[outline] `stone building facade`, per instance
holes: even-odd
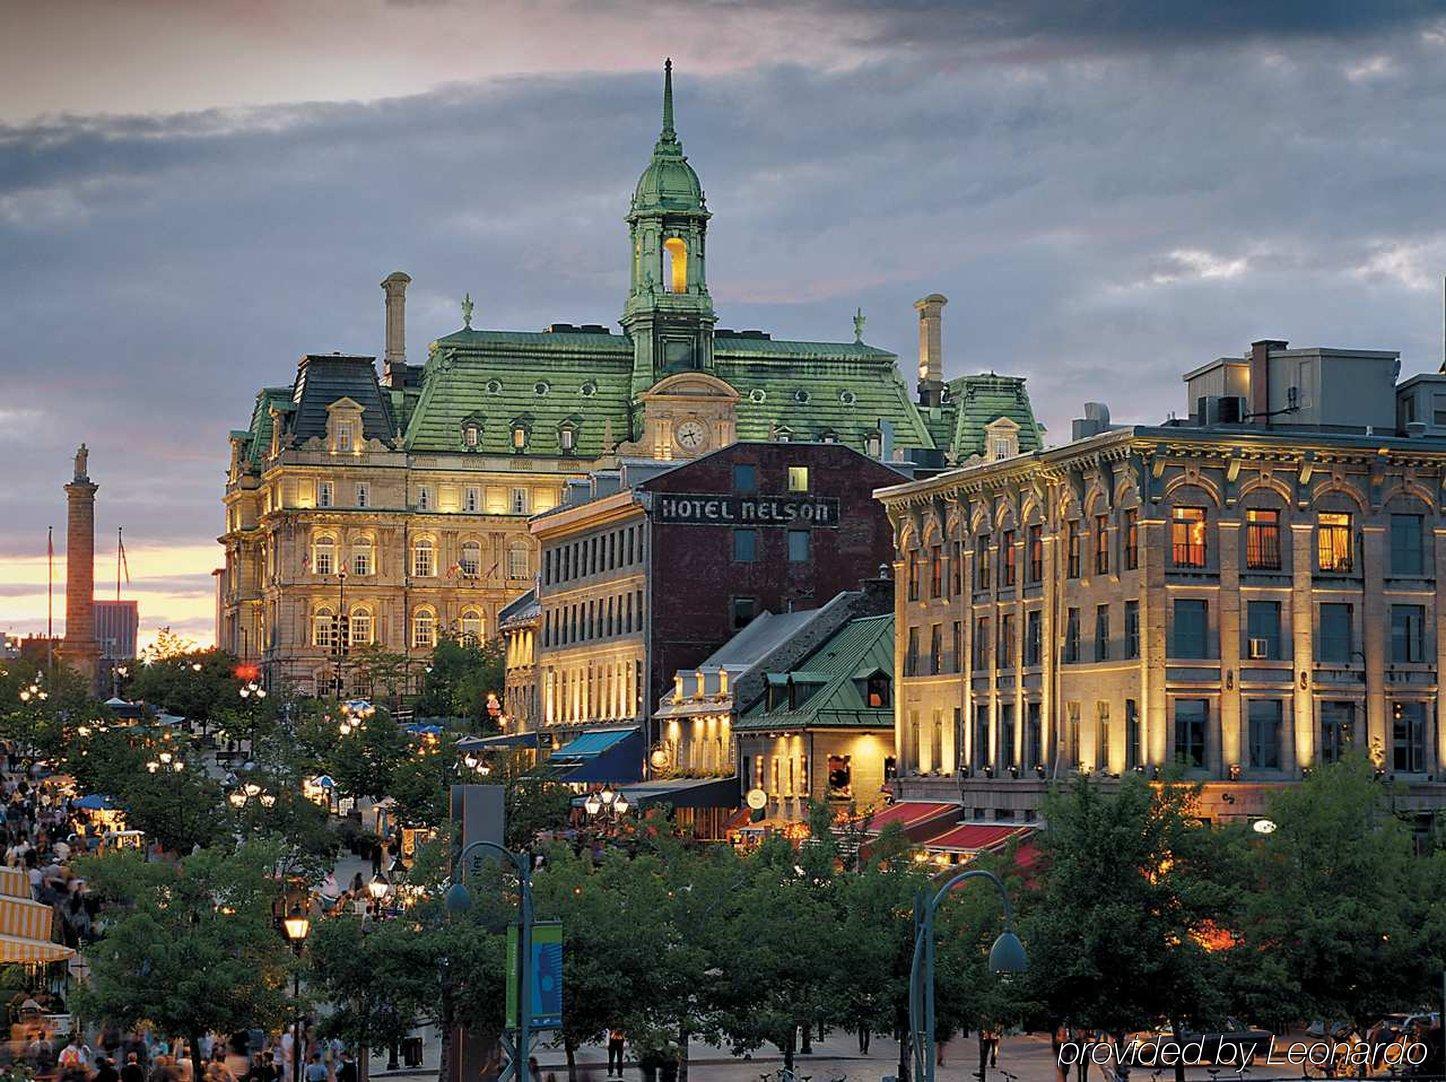
[[[232,432],[222,536],[226,562],[217,577],[217,643],[303,693],[359,690],[358,650],[374,645],[418,665],[441,633],[494,637],[501,609],[530,587],[538,569],[537,547],[526,520],[557,505],[567,482],[630,457],[669,461],[695,458],[740,440],[838,443],[886,461],[961,462],[996,446],[1033,450],[1041,439],[1022,380],[990,375],[945,378],[940,323],[944,297],[934,294],[919,303],[920,357],[916,395],[911,395],[893,352],[865,343],[861,313],[849,341],[781,341],[762,331],[719,328],[707,280],[706,235],[712,214],[675,130],[671,70],[665,76],[663,127],[628,209],[628,285],[618,332],[600,324],[555,323],[538,332],[473,328],[471,297],[463,302],[463,327],[432,341],[425,364],[408,363],[405,331],[407,275],[397,271],[382,282],[386,314],[385,353],[380,375],[373,357],[322,353],[303,356],[291,382],[259,391],[246,428]]]
[[[1426,814],[1445,798],[1446,738],[1438,718],[1439,677],[1446,663],[1445,439],[1397,426],[1394,383],[1399,367],[1395,353],[1289,349],[1283,342],[1260,342],[1243,358],[1225,358],[1189,374],[1190,416],[1163,426],[1112,427],[1097,406],[1064,447],[977,464],[878,492],[896,528],[897,716],[900,795],[961,801],[967,818],[1032,821],[1048,783],[1078,772],[1160,774],[1173,766],[1204,783],[1203,817],[1260,817],[1271,792],[1355,747],[1403,786],[1404,805]]]

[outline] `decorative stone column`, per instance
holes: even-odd
[[[100,649],[95,637],[94,599],[94,499],[98,486],[90,481],[87,472],[88,449],[82,444],[76,454],[73,480],[64,486],[68,499],[66,565],[66,627],[61,649],[62,660],[94,686],[97,679],[97,668]]]

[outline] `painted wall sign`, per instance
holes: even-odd
[[[839,524],[839,500],[834,497],[772,495],[690,494],[657,493],[654,505],[654,518],[658,523],[689,525],[779,526],[838,528]]]

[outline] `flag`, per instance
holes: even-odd
[[[127,555],[124,547],[123,538],[118,527],[118,551],[120,562],[123,572],[125,583],[128,587],[131,583],[131,577],[129,572]]]

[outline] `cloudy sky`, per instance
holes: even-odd
[[[45,5],[0,2],[0,462],[0,630],[43,629],[46,526],[63,542],[63,492],[75,444],[87,440],[99,489],[99,574],[112,576],[114,527],[124,523],[145,628],[169,624],[204,642],[211,637],[211,580],[229,429],[244,425],[256,387],[288,382],[303,351],[382,351],[381,278],[395,268],[410,272],[409,352],[459,326],[458,298],[471,291],[480,325],[531,330],[551,321],[615,323],[624,297],[626,200],[657,133],[661,58],[677,64],[678,128],[710,197],[710,283],[724,326],[767,328],[779,336],[847,339],[855,305],[869,314],[867,340],[911,357],[915,297],[944,292],[948,374],[989,369],[1028,376],[1037,411],[1059,439],[1085,398],[1109,402],[1117,420],[1158,420],[1184,403],[1179,373],[1258,338],[1401,350],[1406,374],[1440,365],[1446,241],[1446,9],[1419,2],[1064,0],[868,3],[858,0],[465,3],[442,0],[53,0]]]

